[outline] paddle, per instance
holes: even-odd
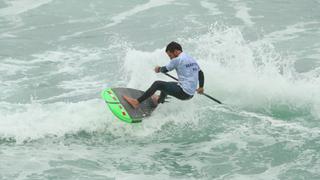
[[[222,104],[222,102],[220,102],[220,101],[205,93],[201,93],[210,99],[220,104]],[[175,77],[167,73],[162,73],[173,79],[177,81],[179,80]]]

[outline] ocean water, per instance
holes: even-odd
[[[0,0],[0,180],[25,179],[92,179],[147,179],[208,179],[231,180],[320,180],[320,0],[272,0],[268,1],[240,0],[215,1],[211,0],[132,0],[128,1],[104,0],[67,0]],[[205,74],[205,92],[222,101],[225,105],[219,105],[204,96],[196,95],[191,101],[181,101],[171,98],[169,103],[159,106],[151,117],[138,124],[127,124],[116,119],[107,108],[100,96],[101,91],[108,87],[128,87],[146,90],[154,80],[172,80],[167,77],[153,72],[153,66],[167,64],[169,60],[164,51],[166,45],[173,40],[182,44],[184,51],[196,58]]]

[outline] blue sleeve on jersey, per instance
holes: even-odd
[[[198,71],[199,86],[201,88],[203,88],[204,84],[204,74],[202,70],[200,69],[199,73]]]
[[[166,67],[167,66],[163,66],[160,68],[160,72],[165,73],[169,72],[168,71]]]

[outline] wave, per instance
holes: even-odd
[[[318,93],[320,89],[319,80],[320,82],[319,74],[298,73],[295,69],[295,61],[277,52],[273,45],[267,41],[260,40],[251,42],[246,41],[238,28],[231,28],[219,25],[213,25],[209,32],[203,35],[189,38],[181,38],[180,41],[185,47],[185,51],[196,58],[205,74],[205,88],[206,92],[221,100],[227,104],[254,110],[260,110],[270,114],[276,114],[278,109],[283,109],[284,113],[303,114],[301,115],[313,114],[316,118],[320,117],[313,112],[318,112],[319,108],[320,100]],[[152,67],[156,65],[165,65],[169,60],[165,56],[164,49],[159,49],[152,52],[144,52],[136,50],[129,50],[125,59],[125,63],[124,67],[130,76],[129,85],[135,88],[139,87],[145,89],[151,84],[153,80],[158,78],[170,80],[161,75],[152,73]],[[306,109],[308,113],[303,113]]]
[[[197,94],[191,101],[180,101],[172,98],[170,103],[161,106],[154,112],[153,116],[139,125],[130,125],[117,121],[106,108],[104,102],[99,98],[100,91],[107,86],[125,86],[145,90],[156,80],[173,80],[161,74],[154,73],[153,68],[157,65],[164,65],[169,62],[163,48],[154,50],[150,52],[139,50],[124,44],[117,56],[118,69],[108,73],[117,74],[113,81],[120,81],[120,83],[112,82],[103,85],[103,81],[97,81],[97,78],[105,78],[105,68],[97,68],[105,63],[98,63],[104,53],[109,52],[105,49],[81,50],[84,54],[88,52],[94,52],[93,57],[81,60],[76,69],[68,68],[76,59],[87,57],[81,53],[77,55],[66,56],[65,60],[54,61],[58,66],[61,62],[61,73],[75,75],[79,73],[83,76],[73,76],[78,79],[62,80],[58,83],[60,88],[66,91],[55,98],[55,93],[45,99],[32,101],[29,103],[23,104],[1,101],[0,130],[0,135],[2,139],[14,137],[19,143],[29,139],[37,139],[49,136],[56,136],[60,137],[70,133],[76,133],[83,130],[87,132],[107,131],[116,136],[148,136],[159,131],[167,124],[172,123],[182,127],[188,124],[200,125],[199,121],[215,118],[229,119],[225,109],[234,108],[233,112],[244,118],[248,117],[242,111],[258,114],[283,121],[303,122],[318,121],[320,114],[320,100],[319,96],[320,84],[319,72],[315,69],[307,73],[296,73],[293,60],[277,52],[270,42],[260,40],[252,42],[247,42],[238,28],[232,28],[219,25],[213,25],[208,33],[198,36],[177,39],[183,46],[185,51],[196,58],[205,74],[205,92],[222,101],[225,105],[220,107],[206,98]],[[46,53],[42,55],[37,55],[35,59],[28,67],[32,68],[36,64],[45,61],[45,57],[55,60]],[[88,67],[89,60],[96,65],[97,71],[93,72],[98,76],[93,76],[89,73],[83,73]],[[93,95],[84,100],[80,96],[89,92]],[[50,52],[54,56],[60,57],[62,53]],[[9,72],[13,73],[20,71],[16,68]],[[81,84],[85,82],[85,87],[81,89]],[[67,100],[76,97],[76,101]],[[205,118],[200,114],[206,114]],[[217,108],[212,111],[213,106]]]

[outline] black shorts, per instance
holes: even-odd
[[[187,100],[192,98],[193,96],[186,93],[183,90],[178,84],[177,82],[171,82],[159,81],[155,81],[152,85],[142,96],[138,98],[138,100],[140,103],[150,97],[158,90],[162,91],[161,92],[160,97],[158,101],[159,103],[163,103],[168,94],[182,100]]]

